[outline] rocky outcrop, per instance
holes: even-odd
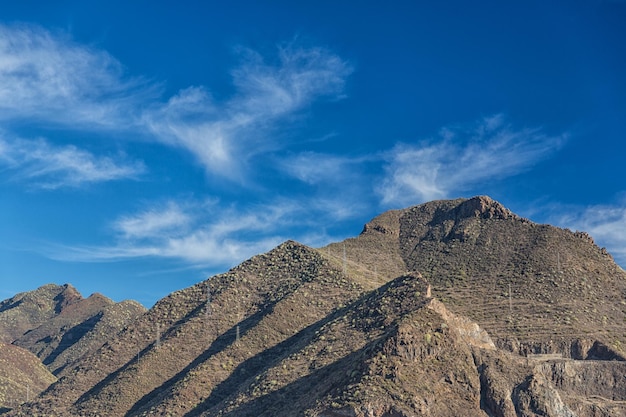
[[[602,342],[594,339],[574,337],[563,337],[553,340],[536,340],[521,342],[516,338],[512,337],[498,339],[498,347],[524,357],[543,356],[551,356],[554,358],[561,358],[579,360],[626,361],[626,355],[614,347],[609,346]]]
[[[441,315],[442,317],[455,332],[457,332],[461,339],[466,343],[471,346],[482,349],[495,350],[496,348],[488,333],[482,329],[478,324],[465,317],[459,316],[452,313],[439,301],[435,299],[431,299],[426,306],[427,308],[431,309]]]
[[[65,307],[73,302],[76,298],[77,291],[70,285],[59,286],[53,284],[49,284],[32,291],[18,294],[11,298],[0,302],[0,342],[11,343],[29,331],[41,325],[61,312]]]
[[[542,385],[560,393],[563,402],[567,403],[573,414],[579,417],[604,416],[626,416],[626,361],[601,361],[593,360],[583,361],[563,360],[550,362],[536,366],[534,370],[534,375],[538,381],[548,381]]]
[[[514,399],[518,415],[529,416],[564,417],[577,417],[571,409],[563,402],[559,393],[547,378],[541,374],[532,374],[525,383],[518,386],[514,393]]]
[[[85,299],[75,288],[68,284],[60,286],[50,284],[31,292],[24,293],[3,302],[0,314],[0,335],[4,335],[5,340],[11,339],[11,343],[29,350],[36,355],[53,373],[60,374],[64,368],[78,359],[84,354],[98,349],[114,334],[118,332],[147,310],[138,303],[131,301],[116,303],[101,294],[94,294]]]
[[[549,355],[540,355],[524,358],[501,350],[491,351],[481,350],[474,353],[481,384],[481,401],[483,409],[491,416],[500,417],[532,417],[536,416],[553,417],[591,417],[626,416],[626,361],[611,361],[554,359]]]

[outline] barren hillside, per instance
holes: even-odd
[[[626,361],[622,347],[626,341],[626,274],[587,234],[537,224],[518,216],[486,196],[467,199],[438,201],[382,214],[367,224],[359,236],[317,250],[289,241],[226,272],[167,296],[96,349],[89,350],[59,373],[63,377],[34,400],[7,413],[11,416],[49,415],[70,416],[96,415],[119,416],[352,416],[356,417],[445,416],[552,416],[606,417],[626,415]]]

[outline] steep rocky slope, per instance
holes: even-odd
[[[344,415],[410,415],[427,410],[437,415],[480,415],[480,386],[477,372],[474,368],[469,344],[464,341],[462,330],[453,324],[455,320],[447,321],[437,311],[445,311],[444,307],[428,297],[428,284],[416,274],[400,277],[314,325],[308,331],[297,334],[281,353],[265,364],[258,374],[235,380],[229,394],[218,402],[206,402],[188,415],[217,416],[235,415],[239,416]],[[459,399],[453,402],[446,401],[448,395]],[[489,343],[480,339],[478,343]]]
[[[70,304],[81,297],[74,288],[68,285],[64,286],[50,284],[41,287],[36,290],[18,294],[11,298],[0,302],[0,342],[11,343],[29,331],[39,326],[60,313],[66,305]]]
[[[470,199],[438,201],[384,214],[366,225],[362,234],[347,244],[347,258],[357,265],[367,265],[367,254],[383,242],[394,242],[398,250],[404,269],[422,273],[433,285],[433,293],[454,311],[470,317],[479,323],[494,337],[499,345],[523,353],[561,353],[568,357],[582,354],[576,343],[591,346],[597,340],[620,351],[626,340],[624,325],[626,317],[626,274],[605,250],[597,246],[588,234],[534,223],[514,214],[497,202],[487,197],[475,197]],[[387,263],[397,264],[398,253],[391,252],[386,258]],[[350,247],[358,247],[360,252],[350,251]]]
[[[24,414],[42,413],[51,410],[72,415],[90,414],[123,415],[128,412],[137,413],[156,402],[175,401],[179,413],[192,409],[206,398],[205,386],[215,386],[224,382],[239,363],[283,345],[286,340],[362,294],[363,287],[345,277],[314,250],[293,242],[287,242],[269,253],[257,256],[224,274],[168,296],[126,330],[110,340],[96,353],[89,355],[44,394],[41,400],[27,409]],[[184,385],[190,375],[195,377],[191,388]]]
[[[165,415],[186,416],[351,416],[355,417],[448,416],[567,416],[590,417],[626,416],[626,363],[622,347],[626,342],[625,309],[626,273],[585,234],[533,223],[516,215],[486,196],[429,203],[382,214],[367,224],[359,236],[317,250],[289,241],[265,254],[254,257],[229,271],[172,294],[102,344],[59,372],[60,379],[33,401],[7,413],[12,416],[42,415],[75,416],[90,415],[123,416]]]
[[[72,285],[58,285],[50,284],[33,291],[22,293],[0,303],[0,339],[7,343],[1,343],[0,355],[1,371],[5,373],[2,386],[7,393],[6,402],[0,404],[9,407],[33,399],[59,377],[63,375],[65,370],[85,355],[97,350],[111,337],[147,310],[137,302],[129,301],[117,303],[97,293],[85,299]],[[29,395],[25,394],[28,389]]]
[[[85,299],[81,298],[63,308],[57,315],[13,341],[14,345],[21,346],[35,353],[50,370],[57,375],[61,374],[65,367],[78,359],[85,354],[95,350],[104,344],[110,336],[120,330],[138,316],[145,312],[145,308],[136,302],[128,301],[117,303],[99,294],[95,294]]]

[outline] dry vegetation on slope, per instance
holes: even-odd
[[[392,236],[397,236],[398,248],[406,270],[420,271],[433,286],[433,293],[457,313],[469,316],[483,326],[501,345],[520,352],[560,352],[569,357],[572,340],[585,339],[592,342],[597,339],[619,351],[626,342],[626,274],[604,249],[598,248],[587,234],[535,223],[514,214],[500,204],[486,197],[432,202],[400,211],[394,215],[395,222],[387,221],[383,230],[378,217],[369,223],[354,244],[364,253],[375,248],[373,235],[380,235],[379,240],[386,241]],[[359,255],[354,262],[363,263]]]

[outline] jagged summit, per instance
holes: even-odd
[[[47,284],[33,291],[20,293],[9,299],[0,302],[0,342],[10,343],[28,331],[40,325],[47,320],[58,314],[68,305],[82,298],[76,289],[72,286],[68,284],[63,285]]]
[[[366,234],[374,232],[385,234],[393,234],[397,235],[399,232],[399,225],[398,221],[400,217],[409,213],[424,219],[428,219],[431,224],[451,222],[459,222],[465,219],[477,218],[488,219],[514,219],[523,220],[521,217],[515,214],[500,203],[487,196],[477,196],[470,198],[461,198],[453,200],[439,200],[425,203],[405,209],[388,211],[376,217],[365,225],[361,234]]]
[[[444,222],[450,220],[459,221],[469,218],[496,219],[522,219],[500,203],[487,196],[477,196],[470,198],[462,198],[451,200],[439,200],[426,203],[406,209],[409,211],[422,211],[431,215],[433,222]]]
[[[145,308],[138,303],[129,301],[117,303],[102,295],[97,293],[85,298],[70,284],[59,285],[47,284],[33,291],[21,293],[0,303],[0,346],[4,346],[0,351],[0,363],[13,363],[14,371],[0,376],[1,384],[6,383],[8,388],[4,391],[0,390],[0,407],[4,405],[15,406],[27,400],[27,390],[31,390],[32,399],[63,374],[67,367],[75,363],[87,353],[94,351],[103,345],[107,339],[144,312]],[[17,368],[18,362],[22,364],[23,368]]]
[[[368,222],[359,236],[330,246],[331,253],[339,253],[345,247],[349,267],[364,281],[379,284],[406,271],[418,271],[431,282],[435,296],[445,301],[452,310],[480,322],[501,345],[507,344],[511,349],[559,349],[566,352],[572,340],[582,336],[603,339],[622,338],[623,309],[613,307],[621,304],[626,295],[626,274],[605,250],[597,246],[587,234],[535,223],[515,214],[493,199],[482,195],[473,198],[435,201],[404,209],[388,211]],[[554,346],[546,348],[540,340],[552,338]]]

